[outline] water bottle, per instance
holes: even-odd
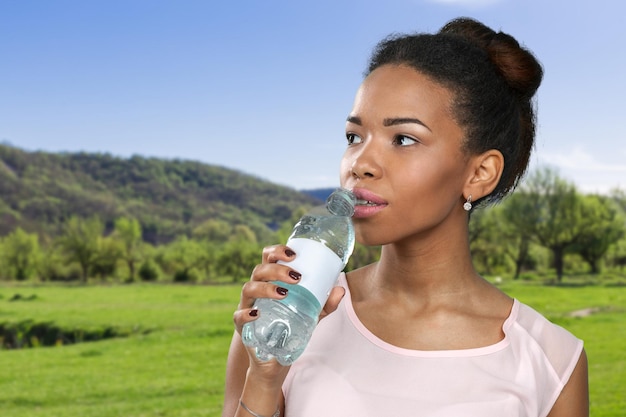
[[[257,299],[254,306],[260,310],[260,318],[243,326],[242,337],[244,345],[255,347],[257,357],[265,361],[275,358],[282,365],[287,366],[292,364],[303,352],[317,323],[319,315],[339,275],[346,265],[354,247],[355,240],[351,217],[354,213],[355,197],[349,190],[337,189],[328,198],[325,206],[317,207],[302,217],[294,227],[286,244],[297,253],[296,259],[286,263],[302,274],[299,284],[275,283],[288,289],[288,295],[283,299]]]

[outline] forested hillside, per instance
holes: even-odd
[[[209,219],[223,220],[231,224],[245,224],[260,236],[290,218],[296,208],[321,203],[317,198],[287,187],[280,186],[234,170],[187,160],[168,160],[140,157],[122,158],[105,154],[29,152],[4,144],[0,144],[0,238],[21,226],[25,231],[53,237],[59,233],[61,225],[72,216],[84,218],[99,217],[110,231],[116,218],[136,218],[141,224],[144,240],[153,244],[165,243],[182,234],[188,234],[198,225]]]

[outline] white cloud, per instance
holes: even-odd
[[[562,168],[575,170],[588,171],[605,172],[609,173],[626,172],[626,164],[612,164],[600,162],[590,153],[585,151],[582,147],[578,146],[573,148],[567,153],[560,153],[556,154],[544,153],[539,155],[539,157],[542,161]],[[621,151],[626,153],[626,150]]]
[[[626,164],[614,163],[606,163],[599,160],[593,155],[580,146],[576,146],[565,152],[555,153],[549,153],[541,152],[537,153],[537,159],[535,162],[541,165],[549,165],[556,168],[561,176],[574,182],[582,192],[595,193],[593,192],[607,193],[616,188],[624,189],[626,186]],[[617,151],[619,153],[626,151],[626,149]]]

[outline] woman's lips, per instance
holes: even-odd
[[[378,195],[366,189],[360,188],[356,188],[352,190],[357,200],[355,207],[354,218],[362,218],[369,217],[377,213],[386,207],[388,203]]]

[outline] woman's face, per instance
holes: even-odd
[[[408,66],[385,65],[375,70],[364,80],[357,93],[346,127],[348,146],[341,163],[341,183],[344,188],[353,189],[358,199],[354,220],[358,240],[364,244],[379,245],[394,242],[422,233],[428,233],[450,222],[452,218],[468,220],[462,209],[463,187],[467,177],[467,159],[462,150],[463,131],[452,116],[452,94],[445,88]]]

